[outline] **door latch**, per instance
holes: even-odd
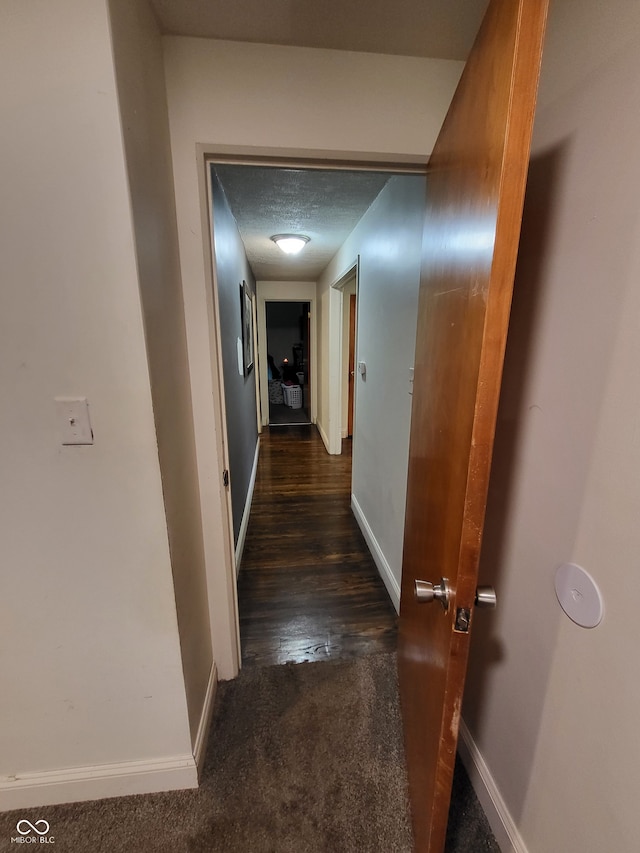
[[[495,590],[489,586],[479,586],[476,591],[475,602],[475,607],[486,608],[495,608],[497,602]],[[455,627],[454,630],[461,633],[468,633],[470,628],[471,613],[468,608],[457,608],[456,613]]]

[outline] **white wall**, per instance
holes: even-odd
[[[220,458],[224,458],[222,406],[219,397],[219,353],[210,332],[215,323],[208,258],[207,214],[204,151],[242,150],[325,157],[361,157],[394,160],[425,160],[430,152],[463,66],[460,62],[261,45],[166,36],[164,46],[180,252],[191,376],[202,512],[208,520],[204,532],[210,592],[217,605],[212,613],[214,658],[223,679],[237,673],[237,655],[234,649],[234,622],[232,546],[226,497],[222,491]]]
[[[179,158],[186,143],[193,153],[194,141],[217,146],[250,146],[282,148],[299,151],[378,152],[423,162],[431,151],[463,66],[463,62],[340,51],[232,42],[169,36],[164,39],[169,102]]]
[[[637,796],[640,785],[640,685],[635,674],[636,606],[640,591],[637,557],[640,547],[640,444],[638,440],[640,339],[638,321],[640,314],[640,163],[636,152],[640,129],[640,6],[624,0],[573,2],[559,0],[551,6],[529,182],[482,563],[484,579],[495,580],[500,604],[495,614],[477,614],[464,716],[523,845],[532,853],[586,853],[637,849],[640,824]],[[563,561],[577,561],[594,576],[605,598],[605,619],[598,628],[579,629],[561,612],[553,591],[554,570]]]
[[[342,327],[339,310],[340,294],[332,285],[340,280],[359,256],[358,295],[357,360],[366,362],[366,380],[356,371],[356,397],[353,448],[352,503],[355,512],[395,606],[399,607],[411,405],[409,373],[414,361],[422,234],[425,206],[425,178],[418,176],[394,176],[387,184],[323,273],[318,283],[318,298],[323,307],[319,337],[321,349],[319,361],[330,365],[328,376],[324,373],[318,419],[326,435],[341,431],[340,402],[342,391],[339,366],[341,359]]]
[[[159,28],[146,0],[110,0],[112,34],[119,100],[135,232],[135,241],[157,438],[167,522],[192,741],[195,745],[213,665],[194,434],[179,258],[162,50]]]
[[[0,7],[0,155],[4,164],[0,202],[0,386],[5,403],[0,408],[1,531],[2,561],[0,608],[3,639],[0,649],[0,806],[7,807],[196,783],[193,763],[137,273],[131,212],[105,0],[5,0]],[[88,396],[95,439],[93,446],[63,448],[58,442],[53,400],[56,395]],[[61,788],[61,770],[78,770],[76,783]],[[102,774],[107,763],[115,775]]]

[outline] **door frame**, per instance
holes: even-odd
[[[339,277],[329,287],[329,336],[328,345],[329,371],[329,430],[327,451],[333,455],[341,455],[342,449],[343,397],[343,379],[345,368],[343,356],[343,334],[345,311],[344,287],[355,277],[356,289],[356,300],[358,295],[360,272],[360,257],[356,256],[343,270]],[[354,422],[355,424],[356,388],[354,383]],[[357,359],[357,328],[356,330],[356,361]]]
[[[346,337],[346,350],[343,344],[343,393],[342,398],[344,406],[345,393],[344,382],[346,378],[346,398],[347,402],[346,421],[346,432],[344,424],[346,413],[342,412],[342,425],[344,437],[353,439],[355,424],[355,401],[356,379],[357,349],[357,282],[354,282],[355,293],[349,293],[349,309],[344,325],[343,336],[343,343]],[[346,353],[347,371],[344,370],[345,353]],[[345,304],[343,295],[343,309]]]
[[[196,452],[199,477],[205,485],[200,491],[201,518],[217,520],[203,525],[203,541],[212,643],[218,673],[225,679],[234,678],[239,672],[241,660],[237,590],[237,576],[229,489],[223,487],[222,473],[228,466],[226,414],[219,327],[218,293],[215,262],[209,170],[215,164],[256,165],[286,168],[357,171],[383,171],[391,173],[424,175],[427,169],[428,155],[421,158],[382,152],[336,151],[220,145],[196,143],[196,158],[201,234],[204,254],[205,300],[207,307],[207,345],[209,353],[208,388],[192,387],[193,418],[202,428],[196,429]],[[330,287],[330,313],[333,318],[339,293]],[[208,437],[202,441],[197,440],[198,433]]]

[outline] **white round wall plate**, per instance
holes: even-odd
[[[577,564],[565,563],[558,567],[555,577],[555,589],[558,600],[562,608],[569,618],[581,627],[590,628],[596,627],[603,618],[604,610],[603,600],[597,584],[587,571]]]

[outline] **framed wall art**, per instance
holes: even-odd
[[[245,377],[249,375],[254,365],[253,326],[253,313],[252,294],[245,280],[240,286],[241,306],[242,335],[244,366],[244,373]]]

